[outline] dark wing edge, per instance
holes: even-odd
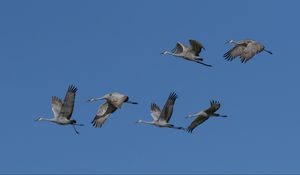
[[[187,130],[187,132],[192,133],[195,128],[207,120],[209,117],[198,116],[188,127]]]
[[[199,56],[200,51],[201,53],[202,48],[205,50],[204,46],[198,41],[191,39],[189,40],[191,47],[192,51],[194,52],[196,56]]]
[[[237,45],[231,49],[224,54],[223,57],[226,59],[224,60],[231,61],[235,58],[242,55],[243,51],[244,51],[245,47],[244,45]]]
[[[74,106],[75,98],[76,93],[78,89],[74,85],[70,85],[68,88],[68,90],[64,99],[60,113],[60,117],[64,117],[68,119],[70,119],[72,115]]]
[[[163,117],[163,118],[166,122],[170,122],[169,121],[172,115],[173,111],[173,107],[175,102],[178,97],[176,93],[175,92],[171,92],[167,100],[161,113],[160,118]]]
[[[181,44],[178,42],[177,42],[175,47],[171,50],[172,53],[177,54],[182,53],[183,52],[183,48]]]

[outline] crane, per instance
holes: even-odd
[[[137,102],[129,101],[129,97],[126,95],[116,92],[112,93],[105,94],[103,97],[94,97],[89,99],[88,102],[93,102],[99,100],[106,100],[106,102],[100,106],[96,114],[96,115],[91,123],[92,123],[94,127],[98,128],[102,127],[102,126],[111,114],[113,113],[123,105],[123,103],[138,104]]]
[[[242,63],[246,63],[247,62],[257,54],[263,51],[268,52],[266,53],[272,54],[272,52],[268,50],[266,50],[264,45],[256,41],[250,39],[246,39],[238,42],[233,40],[231,40],[227,41],[226,44],[229,43],[234,43],[232,44],[236,45],[222,56],[228,61],[231,61],[237,57],[240,57]]]
[[[211,117],[227,117],[227,115],[222,115],[215,112],[220,108],[221,105],[220,102],[212,100],[211,102],[210,100],[210,107],[205,110],[199,112],[195,114],[189,115],[185,118],[198,117],[188,126],[187,131],[191,133],[192,133],[193,130],[198,126],[204,122]]]
[[[173,111],[174,104],[177,98],[177,94],[175,92],[171,92],[166,102],[162,111],[160,109],[155,103],[151,103],[151,115],[153,119],[153,121],[148,121],[138,120],[137,123],[142,123],[152,125],[159,127],[166,127],[176,129],[186,130],[182,127],[178,127],[171,124],[169,122],[171,118]]]
[[[165,55],[171,55],[176,57],[180,57],[185,59],[189,61],[193,61],[200,64],[210,67],[212,67],[212,65],[209,65],[202,62],[204,60],[199,55],[202,49],[205,50],[205,49],[201,43],[195,40],[191,39],[189,40],[190,46],[186,46],[180,42],[177,42],[175,48],[171,51],[173,52],[165,51],[164,51],[160,54]]]
[[[75,99],[76,91],[78,90],[74,85],[70,85],[67,91],[63,103],[62,100],[55,96],[52,97],[52,111],[54,115],[54,117],[52,118],[44,118],[40,117],[35,120],[38,121],[46,121],[55,123],[61,125],[72,125],[76,134],[78,134],[80,133],[76,130],[75,125],[79,126],[83,126],[83,124],[75,124],[77,123],[76,120],[71,120],[71,118],[73,111]]]

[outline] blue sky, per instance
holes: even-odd
[[[0,102],[2,106],[0,134],[1,139],[0,160],[0,173],[172,173],[300,173],[299,128],[300,118],[298,112],[300,84],[298,80],[300,61],[297,54],[300,26],[297,22],[300,15],[298,1],[239,1],[235,0],[219,1],[214,0],[200,1],[163,1],[114,0],[110,1],[0,1],[0,77],[1,81]],[[191,121],[183,117],[209,107],[209,100],[219,100],[222,104],[219,113],[228,114],[229,118],[214,118],[207,121],[191,134],[175,130],[135,124],[137,119],[150,120],[150,103],[155,102],[162,106],[171,91],[177,91],[178,97],[171,122],[177,125],[186,127]],[[73,118],[87,126],[79,128],[81,133],[76,136],[70,126],[60,126],[49,123],[38,123],[33,120],[41,116],[52,117],[51,104],[51,96],[55,95],[63,98],[69,84],[75,84],[78,88]],[[90,124],[101,102],[89,104],[85,101],[92,96],[99,96],[115,91],[126,94],[140,105],[125,104],[121,110],[116,111],[101,129],[95,129]],[[223,43],[230,39],[240,40],[246,38],[252,38],[264,44],[273,54],[261,53],[246,64],[241,64],[239,60],[227,63],[222,56],[231,46]],[[178,40],[186,44],[192,38],[201,41],[206,48],[201,54],[205,62],[215,66],[211,68],[160,54],[165,49],[171,50]]]

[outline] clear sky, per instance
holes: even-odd
[[[0,173],[300,173],[300,141],[299,90],[300,60],[298,54],[300,1],[263,1],[259,0],[245,1],[232,0],[172,1],[109,0],[103,1],[20,1],[0,1],[0,78],[1,82]],[[229,118],[213,118],[208,120],[191,134],[178,130],[135,124],[137,119],[150,120],[150,103],[155,102],[162,107],[171,91],[176,91],[179,97],[176,102],[172,120],[173,124],[186,127],[192,120],[184,119],[186,115],[197,112],[208,107],[210,100],[219,100],[222,104],[219,113],[228,114]],[[61,126],[50,123],[33,121],[38,117],[52,117],[51,104],[51,96],[55,95],[63,98],[70,83],[78,87],[73,118],[86,126],[78,128],[81,134],[76,135],[71,126]],[[102,102],[86,103],[87,99],[115,91],[126,94],[140,105],[126,104],[119,110],[114,113],[101,129],[94,129],[90,123]],[[238,59],[232,62],[226,62],[222,56],[231,46],[223,44],[230,39],[241,40],[247,38],[255,39],[263,44],[275,54],[260,53],[246,64],[241,64]],[[212,68],[169,56],[160,56],[161,52],[166,49],[171,50],[178,40],[186,44],[190,38],[198,40],[207,48],[200,54]]]

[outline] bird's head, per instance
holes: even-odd
[[[234,42],[234,40],[230,39],[232,40],[230,40],[224,43],[226,44],[230,43],[230,44]]]
[[[137,120],[136,123],[142,123],[142,120]]]
[[[40,121],[44,120],[40,117],[39,116],[36,120],[35,118],[35,121]]]
[[[165,51],[161,52],[161,55],[165,55],[168,54],[168,51],[164,50]]]

